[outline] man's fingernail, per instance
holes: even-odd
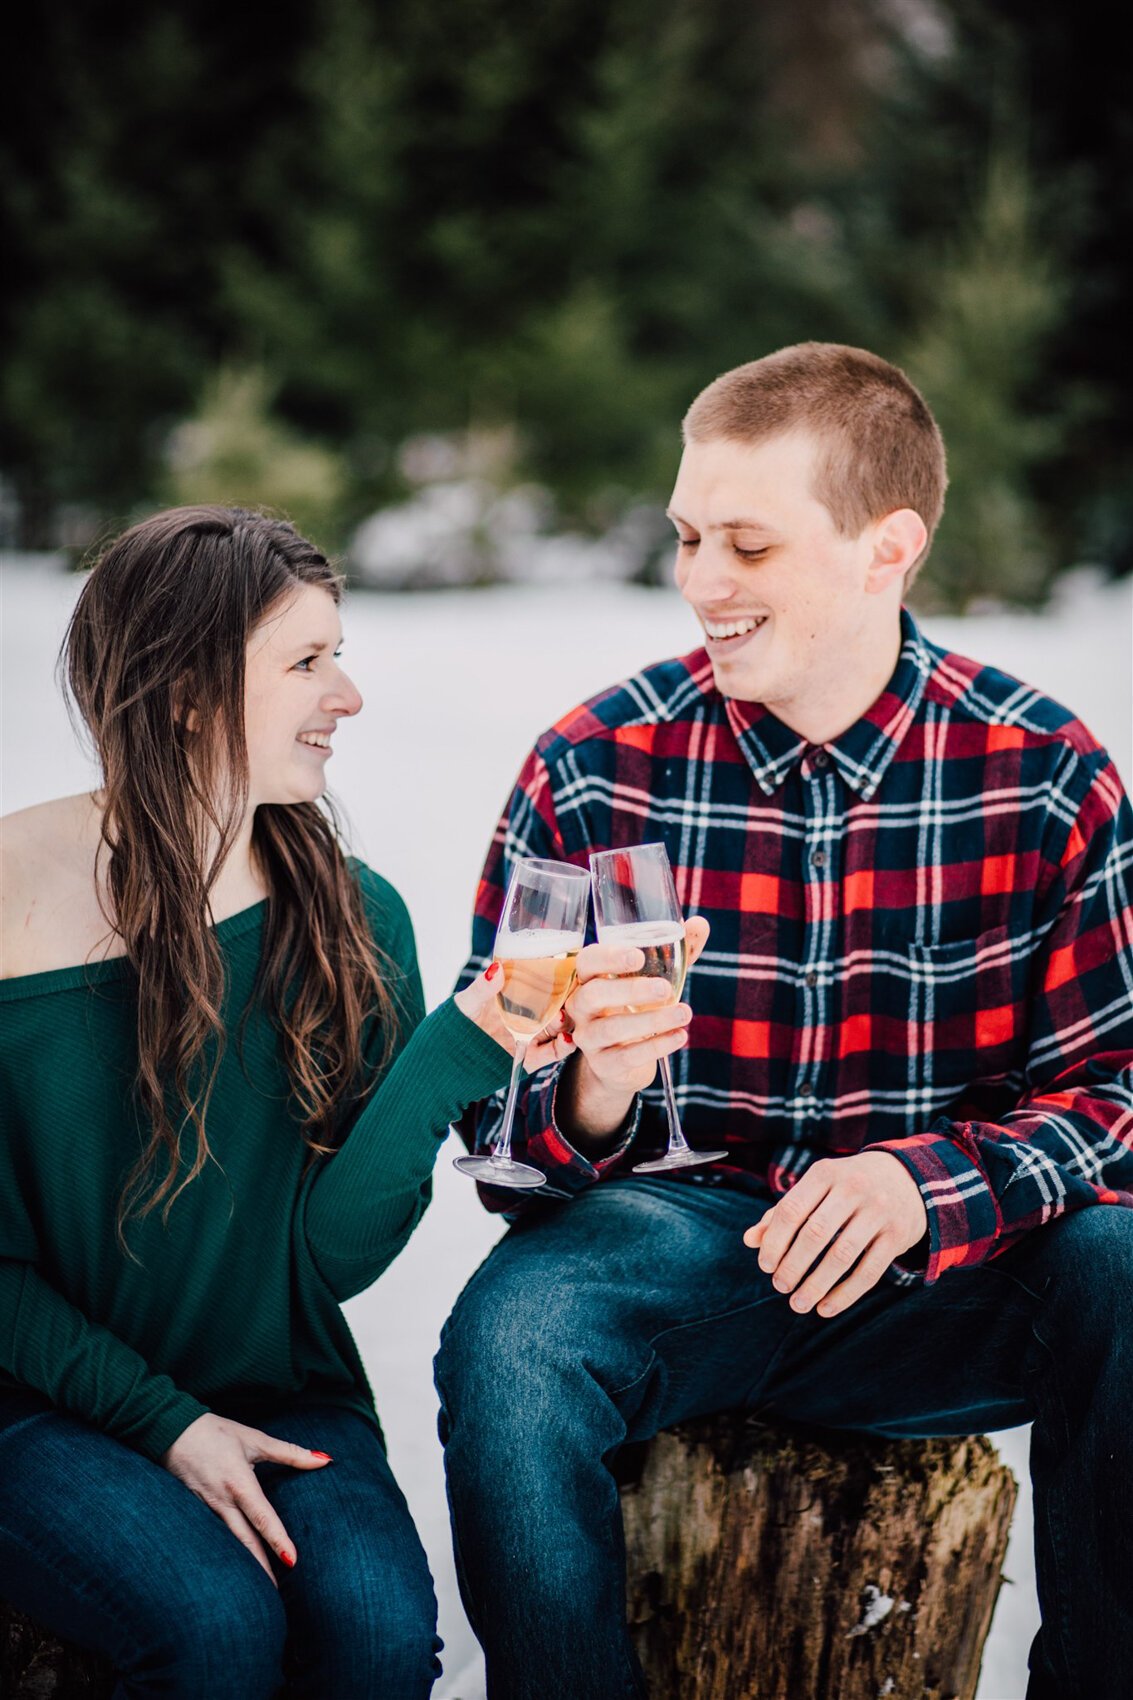
[[[310,1456],[329,1462],[333,1461],[331,1455],[319,1450],[311,1450]]]
[[[485,979],[491,981],[495,976],[499,970],[500,964],[494,961],[485,972]]]
[[[287,1549],[282,1549],[279,1554],[280,1561],[289,1569],[294,1568],[295,1562],[295,1555]]]

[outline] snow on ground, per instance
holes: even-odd
[[[465,955],[473,891],[486,845],[520,762],[537,733],[577,700],[656,659],[695,647],[693,620],[675,593],[581,583],[424,596],[354,597],[345,609],[345,663],[365,697],[364,712],[340,730],[330,778],[347,809],[354,847],[403,891],[416,925],[427,998],[432,1004],[446,995]],[[395,1470],[403,1485],[433,1565],[447,1650],[436,1700],[484,1700],[482,1663],[459,1602],[450,1552],[430,1364],[441,1325],[456,1296],[500,1231],[478,1206],[471,1185],[451,1169],[452,1140],[438,1164],[435,1203],[404,1254],[373,1288],[346,1309],[375,1388]],[[1131,587],[1083,574],[1071,576],[1053,607],[1041,616],[995,613],[976,618],[925,620],[929,636],[979,660],[989,661],[1069,704],[1109,748],[1128,788],[1133,775],[1133,692],[1131,688]],[[2,812],[91,784],[92,768],[76,746],[53,679],[54,658],[76,590],[76,581],[41,568],[13,564],[3,575]],[[1026,1685],[1026,1651],[1037,1623],[1025,1428],[1000,1435],[998,1444],[1020,1481],[1020,1496],[1000,1599],[987,1647],[977,1700],[1020,1700]]]

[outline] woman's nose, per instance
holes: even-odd
[[[340,669],[335,683],[323,700],[323,705],[328,712],[335,713],[345,717],[354,715],[361,709],[363,702],[361,695],[351,679]]]

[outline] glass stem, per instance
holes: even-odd
[[[665,1056],[660,1059],[660,1068],[669,1126],[669,1139],[668,1154],[677,1151],[686,1151],[690,1149],[682,1131],[677,1108],[669,1058]]]
[[[501,1162],[509,1162],[511,1153],[511,1139],[518,1088],[527,1044],[527,1040],[516,1040],[510,1082],[506,1101],[501,1135],[492,1154],[494,1160]]]

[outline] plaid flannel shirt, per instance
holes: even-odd
[[[685,912],[706,915],[713,930],[683,994],[694,1011],[688,1047],[672,1058],[677,1100],[691,1145],[727,1148],[717,1179],[763,1194],[782,1195],[816,1159],[874,1149],[890,1150],[918,1181],[928,1217],[928,1252],[922,1268],[894,1267],[891,1279],[934,1281],[946,1268],[978,1264],[1065,1211],[1099,1203],[1133,1205],[1133,814],[1108,756],[1068,712],[1017,680],[929,644],[906,612],[899,661],[886,691],[858,722],[824,747],[811,746],[760,705],[721,697],[704,650],[655,665],[568,713],[536,743],[493,840],[478,892],[466,982],[489,961],[505,887],[516,857],[551,857],[585,867],[590,851],[664,840]],[[514,1153],[549,1176],[535,1195],[481,1189],[489,1209],[537,1210],[663,1150],[666,1130],[659,1084],[640,1095],[621,1143],[596,1164],[574,1149],[554,1117],[558,1066],[528,1078],[518,1102]],[[499,1131],[503,1095],[468,1111],[459,1131],[484,1150]]]

